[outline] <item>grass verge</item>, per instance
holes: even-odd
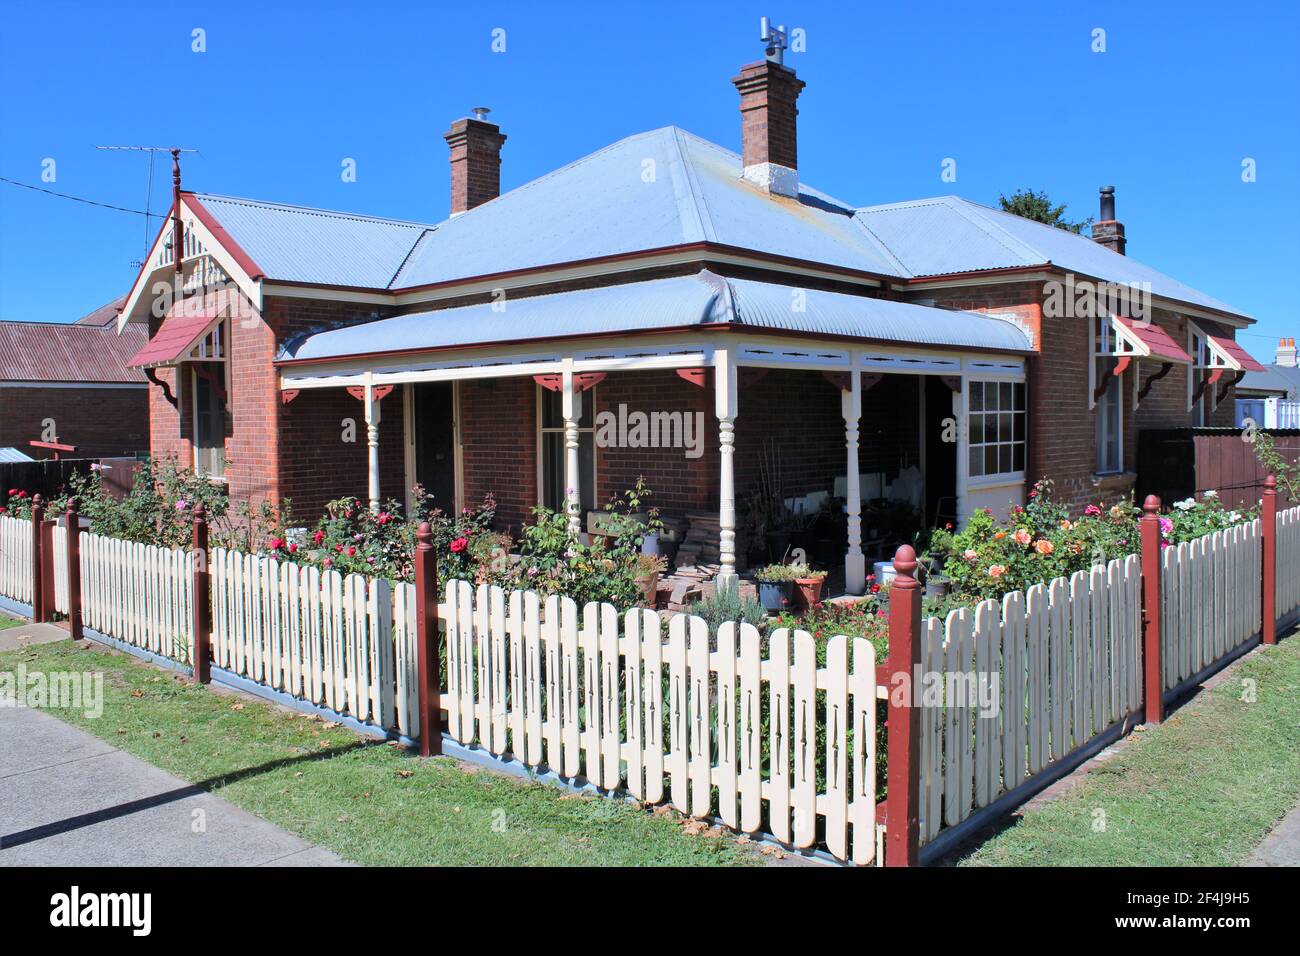
[[[105,703],[102,717],[92,720],[73,710],[51,710],[54,715],[309,840],[332,849],[343,858],[367,865],[572,865],[598,866],[755,864],[760,860],[750,849],[712,831],[714,837],[690,835],[671,813],[647,812],[625,802],[572,795],[551,786],[521,782],[446,758],[420,759],[397,747],[360,736],[345,728],[242,696],[215,692],[121,653],[60,642],[0,653],[0,669],[12,669],[21,661],[30,669],[103,672]]]
[[[1300,642],[1300,635],[1244,659],[1224,682],[1187,703],[1161,725],[1138,734],[1124,750],[1087,774],[1079,785],[1056,800],[1028,810],[1022,818],[960,861],[960,865],[1060,866],[1229,866],[1239,864],[1283,815],[1296,804],[1300,787]]]
[[[20,620],[0,615],[0,630],[4,630],[22,625],[24,622]]]

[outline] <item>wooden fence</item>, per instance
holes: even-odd
[[[187,664],[193,660],[192,606],[192,558],[189,550],[169,549],[84,532],[80,533],[81,615],[85,625],[121,642]],[[66,547],[55,547],[55,554],[66,553]],[[67,576],[56,571],[56,580]]]
[[[415,598],[413,585],[280,562],[271,558],[217,548],[211,553],[212,653],[216,666],[297,698],[411,738],[419,735],[415,641]]]
[[[0,595],[23,604],[32,605],[33,572],[32,565],[32,528],[29,520],[2,515],[0,519]]]
[[[530,766],[541,766],[655,803],[666,799],[681,812],[698,818],[717,814],[725,825],[749,832],[760,830],[765,816],[772,835],[797,847],[811,847],[822,838],[833,857],[863,864],[876,860],[876,661],[873,646],[864,638],[831,637],[825,644],[824,666],[818,666],[818,648],[808,631],[777,629],[764,642],[753,625],[724,623],[713,634],[702,618],[676,615],[664,629],[656,613],[639,608],[621,614],[610,604],[588,603],[580,609],[571,599],[452,581],[446,591],[447,710],[449,735],[462,744],[477,744],[497,755],[509,753]]]
[[[1261,577],[1260,520],[1255,521],[1163,549],[1161,557],[1161,654],[1163,687],[1167,692],[1261,632]]]
[[[1288,619],[1300,608],[1300,506],[1278,512],[1276,526],[1277,555],[1276,560],[1276,611],[1279,619]]]
[[[926,842],[1064,758],[1138,709],[1141,703],[1140,562],[1136,555],[1018,592],[949,614],[945,622],[931,617],[922,625],[922,672],[936,684],[923,708],[920,750],[920,838]]]

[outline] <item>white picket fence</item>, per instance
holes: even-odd
[[[189,552],[182,549],[171,549],[82,532],[79,541],[83,625],[122,642],[188,664],[193,658],[192,607],[192,564]],[[66,556],[66,541],[62,547],[56,543],[56,581],[62,580],[66,598],[66,569],[60,573],[57,564],[59,554]]]
[[[1279,511],[1277,516],[1276,595],[1276,608],[1279,619],[1300,608],[1300,507]]]
[[[1260,519],[1163,549],[1161,557],[1161,660],[1163,688],[1168,691],[1261,632],[1261,564]],[[1300,565],[1290,564],[1293,574]]]
[[[413,738],[419,734],[415,591],[412,584],[392,584],[386,580],[279,562],[270,557],[214,548],[211,562],[212,650],[215,665],[310,703]]]
[[[766,825],[778,839],[805,848],[823,840],[832,856],[862,864],[877,860],[876,789],[876,658],[868,640],[843,636],[826,641],[824,666],[818,667],[817,645],[806,631],[775,630],[767,639],[766,660],[758,631],[750,625],[723,624],[714,635],[702,619],[679,614],[664,628],[654,612],[633,609],[622,615],[611,605],[590,603],[580,609],[571,599],[452,581],[446,590],[448,688],[445,698],[451,738],[571,777],[583,777],[607,789],[625,788],[635,797],[653,803],[667,798],[679,811],[697,817],[719,816],[727,826],[751,833]]]
[[[30,521],[5,515],[0,517],[0,595],[21,603],[30,605],[32,601],[32,530]]]
[[[67,528],[55,525],[51,529],[50,546],[52,550],[52,562],[54,593],[54,608],[57,613],[66,614],[70,613],[67,550],[68,537]]]
[[[920,811],[922,844],[935,838],[944,826],[954,826],[1089,741],[1141,705],[1140,610],[1140,558],[1131,556],[1018,592],[949,614],[945,622],[931,617],[923,623],[921,657],[923,674],[934,675],[945,687],[926,700],[922,710]],[[980,679],[988,689],[980,700]],[[996,696],[989,696],[996,676]]]

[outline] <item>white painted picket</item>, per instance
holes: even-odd
[[[67,529],[56,525],[51,530],[52,565],[54,584],[54,607],[57,612],[66,615],[70,611],[69,602],[67,547]]]
[[[3,515],[0,519],[0,595],[25,604],[30,604],[32,600],[32,530],[30,520]]]
[[[774,630],[765,642],[753,625],[727,623],[712,635],[703,619],[678,614],[664,627],[656,613],[639,608],[620,615],[612,605],[591,603],[579,608],[572,599],[454,581],[447,584],[445,609],[448,688],[445,698],[451,738],[571,777],[583,777],[608,790],[622,788],[647,803],[667,800],[681,812],[700,818],[715,814],[730,828],[755,833],[763,824],[763,803],[773,835],[798,847],[811,847],[821,839],[834,857],[864,864],[876,861],[876,656],[866,638],[831,637],[821,665],[813,637],[805,631]]]
[[[1277,515],[1276,598],[1276,609],[1280,619],[1300,607],[1300,507],[1280,511]]]
[[[1163,549],[1161,557],[1161,662],[1163,687],[1167,690],[1204,669],[1261,631],[1261,520],[1256,520]],[[1300,555],[1292,556],[1288,565],[1281,558],[1283,515],[1279,513],[1278,608],[1281,615],[1283,568],[1289,568],[1293,578],[1300,570]],[[1292,523],[1300,509],[1292,509]]]
[[[193,649],[192,618],[192,567],[189,553],[182,549],[171,549],[82,532],[79,542],[83,624],[87,627],[131,645],[183,663],[191,662]]]
[[[304,701],[413,738],[419,734],[415,635],[416,609],[414,587],[409,584],[281,562],[271,557],[215,548],[211,556],[212,650],[214,665]]]
[[[1131,556],[1062,578],[949,614],[944,622],[932,617],[923,622],[921,638],[922,685],[920,818],[922,843],[933,840],[945,826],[953,826],[1076,750],[1141,706],[1140,631],[1140,559]]]

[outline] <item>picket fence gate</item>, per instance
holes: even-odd
[[[678,811],[699,818],[717,814],[728,827],[754,833],[766,826],[775,837],[797,847],[811,847],[821,838],[835,858],[866,864],[877,859],[876,792],[876,657],[869,640],[838,635],[825,642],[825,665],[819,666],[816,643],[808,631],[779,629],[767,636],[766,660],[758,630],[749,624],[722,624],[713,635],[704,619],[679,613],[664,628],[655,612],[637,608],[621,614],[610,604],[587,603],[580,609],[571,598],[451,581],[446,588],[447,730],[453,739],[571,778],[582,777],[608,790],[624,788],[635,797],[653,804],[667,798]]]
[[[30,605],[32,601],[33,571],[32,566],[32,528],[30,520],[0,514],[0,595],[20,603]]]
[[[1279,618],[1284,618],[1300,608],[1300,506],[1282,511],[1277,514],[1276,527],[1277,552],[1276,557],[1276,610]]]
[[[920,758],[920,835],[923,844],[1086,744],[1141,705],[1140,594],[1140,558],[1134,555],[1061,578],[950,613],[944,622],[932,617],[922,622],[920,667],[943,689],[921,688],[932,695],[922,708]],[[986,680],[985,693],[992,693],[995,677],[997,696],[984,698],[989,714],[980,713],[980,678]]]
[[[217,548],[211,556],[212,652],[214,665],[312,704],[414,739],[419,735],[415,589],[413,585],[277,561],[271,557]]]
[[[192,561],[190,552],[113,538],[82,531],[79,536],[82,620],[85,626],[124,643],[185,664],[193,661],[192,594]],[[54,555],[64,554],[64,572],[56,570],[55,579],[63,581],[66,595],[66,539],[62,547],[56,543]]]
[[[1163,690],[1168,691],[1232,651],[1261,631],[1261,573],[1260,518],[1254,521],[1162,549],[1161,560],[1161,673]]]

